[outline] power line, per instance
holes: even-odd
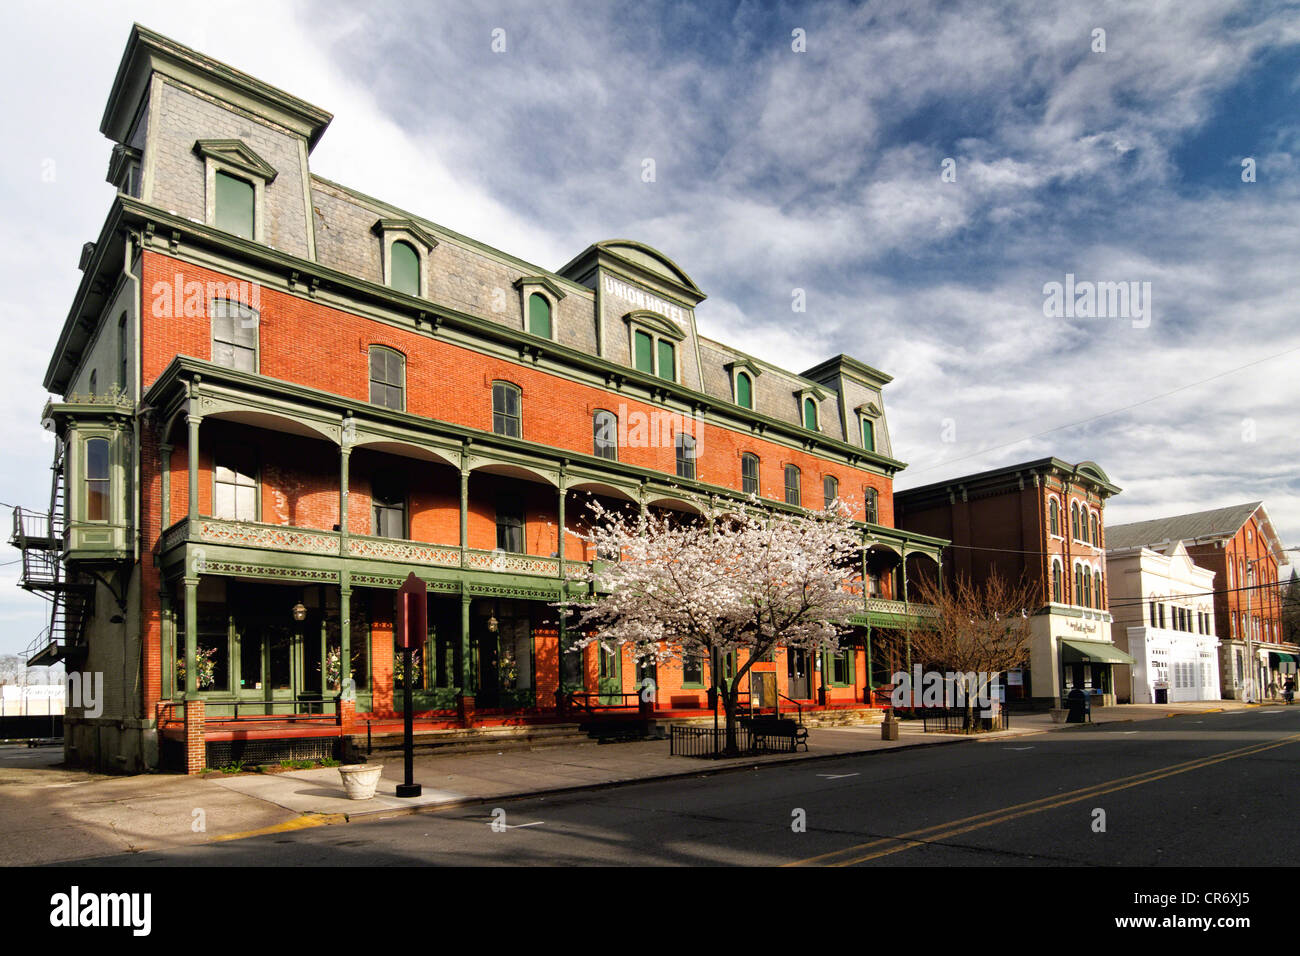
[[[1153,396],[1082,419],[1053,427],[1027,436],[988,447],[976,452],[929,466],[918,468],[912,473],[925,473],[958,462],[982,456],[990,452],[1045,436],[1060,431],[1086,424],[1148,404],[1200,385],[1205,384],[1257,365],[1300,351],[1300,345],[1290,349],[1264,357],[1202,379],[1187,383]]]

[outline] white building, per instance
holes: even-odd
[[[61,683],[19,685],[13,684],[0,685],[0,716],[63,715],[65,708],[65,686]]]
[[[1138,703],[1153,703],[1220,699],[1218,639],[1214,622],[1214,572],[1194,564],[1182,540],[1155,546],[1128,544],[1112,532],[1111,545],[1105,554],[1115,643],[1135,658],[1132,667],[1117,664],[1115,678],[1117,700]]]

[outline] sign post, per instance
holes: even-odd
[[[397,593],[394,622],[394,639],[402,652],[404,697],[404,783],[397,786],[396,795],[403,798],[421,796],[422,786],[413,781],[413,746],[412,653],[423,645],[427,636],[427,585],[411,572]]]

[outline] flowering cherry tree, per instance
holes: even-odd
[[[838,648],[838,635],[861,605],[860,540],[846,506],[839,502],[822,513],[810,514],[767,511],[753,498],[747,507],[723,510],[709,507],[701,516],[637,515],[608,510],[594,500],[592,529],[583,537],[602,555],[619,560],[598,561],[578,577],[593,585],[594,596],[579,605],[577,649],[598,642],[614,654],[629,646],[636,661],[661,663],[707,657],[714,661],[712,687],[725,704],[728,753],[737,752],[735,731],[739,685],[752,666],[779,646],[814,651]],[[730,682],[723,679],[715,663],[732,651],[748,652]]]

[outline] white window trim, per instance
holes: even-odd
[[[677,384],[681,383],[682,346],[685,340],[665,333],[649,324],[640,322],[630,314],[625,317],[628,327],[628,341],[630,364],[635,371],[642,371],[636,368],[635,341],[638,330],[650,336],[652,341],[652,354],[654,370],[651,374],[657,378]],[[673,347],[674,368],[672,378],[665,378],[659,374],[659,341],[668,341]]]
[[[203,160],[205,165],[205,224],[215,228],[216,204],[216,173],[222,172],[251,184],[254,190],[253,229],[253,241],[265,244],[265,188],[276,178],[277,172],[241,140],[197,140],[193,148]],[[229,153],[231,158],[227,158],[222,153]]]
[[[556,284],[540,276],[526,276],[516,280],[514,284],[520,295],[520,330],[531,335],[529,327],[529,301],[532,294],[539,294],[549,304],[551,320],[550,341],[558,341],[559,329],[559,304],[566,294]]]

